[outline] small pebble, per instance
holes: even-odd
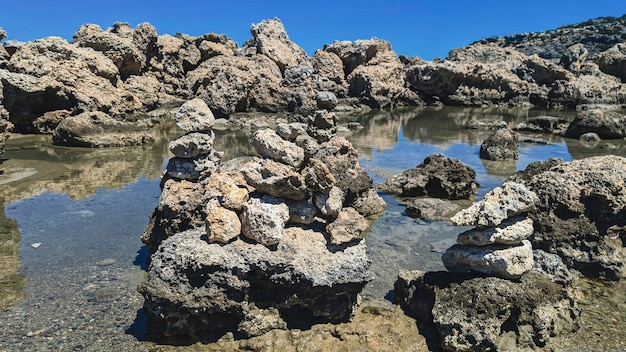
[[[43,244],[39,242],[35,243],[32,243],[30,246],[36,249],[40,247]]]

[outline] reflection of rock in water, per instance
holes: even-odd
[[[0,311],[9,306],[15,303],[23,297],[27,279],[19,274],[21,266],[19,259],[19,251],[20,235],[17,224],[14,220],[6,218],[4,211],[4,204],[2,204],[2,210],[0,213]]]
[[[481,158],[480,160],[485,168],[489,175],[498,176],[509,176],[515,173],[518,160],[501,160],[495,161],[483,159]]]

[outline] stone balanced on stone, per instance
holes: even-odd
[[[216,154],[208,145],[207,123],[198,124],[198,116],[188,119],[190,108],[187,102],[177,116],[178,126],[190,132],[170,145],[176,156],[169,166],[160,202],[143,237],[153,255],[146,279],[137,287],[145,298],[144,307],[148,320],[148,338],[159,342],[184,341],[214,341],[230,331],[237,337],[258,336],[272,329],[285,329],[293,319],[315,322],[341,322],[349,319],[362,287],[372,279],[364,238],[370,222],[365,217],[384,211],[385,203],[374,190],[372,180],[358,162],[358,153],[345,138],[335,136],[336,118],[332,112],[321,110],[311,116],[308,123],[279,124],[277,131],[266,129],[255,132],[250,141],[259,154],[235,170],[220,164]]]
[[[538,201],[537,195],[522,184],[510,182],[505,182],[501,187],[497,187],[486,195],[484,199],[461,211],[450,219],[456,225],[472,226],[476,227],[459,235],[456,244],[449,248],[442,256],[443,263],[449,271],[458,273],[472,271],[507,279],[517,279],[533,267],[533,255],[531,243],[527,240],[533,233],[533,221],[524,214]]]

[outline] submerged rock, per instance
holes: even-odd
[[[465,199],[469,198],[475,194],[477,189],[476,174],[474,170],[464,164],[460,160],[453,158],[448,158],[441,154],[434,154],[429,156],[419,165],[415,168],[393,176],[383,183],[378,185],[378,190],[384,192],[400,196],[408,197],[415,196],[427,196],[454,200],[455,199]]]

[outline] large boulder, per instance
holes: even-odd
[[[435,272],[401,271],[394,287],[394,299],[410,313],[417,318],[420,330],[433,332],[428,344],[446,351],[501,350],[531,350],[549,348],[549,343],[552,338],[561,334],[578,331],[581,312],[569,290],[564,285],[553,282],[551,275],[543,273],[539,267],[539,272],[531,271],[521,276],[519,280],[514,281],[493,277],[487,277],[470,274],[455,274],[447,272]]]
[[[626,43],[619,43],[596,56],[595,61],[601,71],[619,78],[622,82],[626,82]]]
[[[122,77],[140,74],[146,60],[145,55],[136,47],[132,41],[132,37],[126,38],[110,31],[103,31],[96,25],[87,24],[82,26],[73,37],[73,42],[81,47],[89,47],[101,52],[111,60],[117,67]],[[89,25],[89,29],[83,28]],[[118,23],[116,27],[122,25]]]
[[[53,143],[59,145],[85,147],[101,147],[132,146],[141,145],[154,142],[156,138],[146,131],[152,125],[147,121],[128,122],[116,120],[104,113],[99,111],[94,112],[86,112],[65,118],[56,128],[53,133]]]
[[[67,110],[77,113],[88,111],[102,111],[114,118],[125,119],[145,110],[139,98],[125,88],[119,79],[119,70],[112,61],[103,54],[90,48],[81,48],[68,43],[63,39],[56,37],[50,37],[26,43],[18,48],[9,61],[7,67],[10,72],[0,70],[0,79],[4,86],[4,96],[3,105],[10,114],[10,118],[19,132],[34,132],[33,121],[48,111]]]
[[[466,199],[475,195],[477,190],[476,175],[475,171],[457,159],[453,158],[448,158],[441,154],[434,154],[425,158],[423,162],[414,168],[393,176],[384,182],[378,185],[378,190],[384,192],[405,197],[425,196],[448,199]]]
[[[346,76],[344,71],[342,59],[337,54],[323,50],[317,50],[311,59],[312,64],[317,76],[316,85],[318,91],[329,91],[335,94],[339,98],[345,98],[347,95],[348,85],[345,79]]]
[[[626,238],[626,158],[618,156],[601,156],[583,159],[557,165],[548,170],[532,177],[528,183],[528,187],[537,194],[539,200],[529,213],[534,222],[535,231],[533,242],[534,247],[560,255],[567,265],[580,271],[587,276],[613,280],[618,280],[624,276],[626,259],[624,251]]]
[[[593,132],[603,139],[621,139],[626,136],[626,116],[620,112],[616,111],[594,110],[589,111],[580,112],[576,118],[572,121],[564,133],[565,137],[578,139],[582,135],[586,133]]]
[[[285,110],[292,98],[290,92],[281,86],[282,74],[276,63],[263,55],[255,55],[251,57],[243,57],[219,55],[205,61],[187,75],[187,83],[193,94],[204,100],[217,117],[224,117],[237,112],[255,111],[266,112],[277,112]]]
[[[269,328],[283,328],[290,323],[306,320],[313,322],[340,322],[348,320],[357,301],[357,294],[371,278],[364,241],[340,251],[331,252],[322,233],[295,227],[285,228],[282,239],[273,250],[261,245],[248,243],[239,239],[227,244],[210,244],[205,240],[206,234],[200,230],[192,230],[181,233],[163,242],[158,252],[153,255],[146,279],[138,287],[145,299],[144,310],[148,318],[148,338],[163,342],[174,341],[215,341],[229,330],[237,337],[253,336],[266,332],[250,328],[245,322],[254,320],[266,314],[274,315],[274,324]]]
[[[507,128],[503,128],[497,130],[488,137],[480,146],[479,155],[481,159],[494,160],[517,160],[519,157],[519,143],[518,145],[519,138],[517,133]]]
[[[246,46],[255,48],[257,54],[261,54],[266,56],[276,63],[282,72],[285,72],[286,68],[298,65],[302,61],[309,58],[304,50],[290,40],[282,23],[277,17],[271,20],[265,20],[251,26],[251,32],[253,38],[244,44],[244,51]]]

